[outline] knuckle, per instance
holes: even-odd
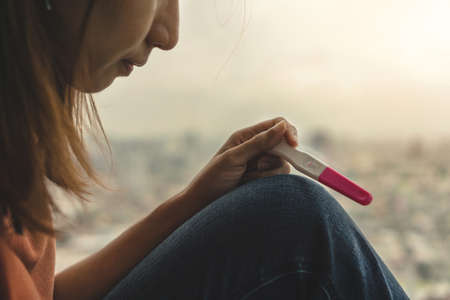
[[[236,160],[236,154],[230,149],[229,149],[222,153],[221,157],[221,161],[225,164],[233,164]]]
[[[276,122],[277,123],[283,121],[285,121],[288,126],[292,131],[293,133],[298,134],[297,128],[290,122],[284,117],[280,116],[274,119]]]
[[[271,128],[266,131],[266,136],[275,136],[277,134],[277,130],[274,129],[275,126]],[[277,124],[278,126],[278,123]]]
[[[233,132],[229,138],[229,141],[234,140],[240,135],[240,130],[236,130],[238,131]]]
[[[262,146],[271,134],[270,131],[266,131],[268,132],[261,132],[261,133],[256,135],[251,138],[252,142],[256,142],[255,143]]]
[[[273,120],[275,120],[279,122],[285,120],[283,121],[287,121],[284,117],[280,116],[277,117]]]
[[[274,130],[269,130],[265,136],[265,139],[270,140],[278,136],[278,133]]]

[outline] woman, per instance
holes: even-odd
[[[404,299],[408,298],[394,277],[354,223],[334,198],[319,185],[303,177],[291,175],[288,162],[266,153],[284,138],[293,146],[297,146],[296,128],[281,116],[234,132],[208,163],[186,188],[163,203],[101,250],[54,276],[55,238],[60,231],[53,227],[53,213],[60,213],[45,184],[48,180],[85,201],[90,180],[106,188],[90,165],[83,141],[83,112],[87,113],[90,123],[105,135],[90,93],[101,91],[110,85],[117,76],[127,76],[135,66],[144,66],[153,48],[171,50],[178,42],[178,0],[22,0],[3,0],[0,4],[0,132],[2,140],[0,147],[0,210],[2,218],[0,240],[0,299],[9,299],[262,299]],[[259,168],[262,161],[270,162],[267,168]]]

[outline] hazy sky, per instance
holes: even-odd
[[[194,129],[206,134],[229,133],[267,118],[282,115],[295,123],[300,131],[307,132],[317,127],[328,129],[339,135],[390,137],[450,135],[450,0],[377,0],[345,0],[341,1],[323,0],[306,1],[278,0],[197,0],[193,1],[180,1],[180,39],[176,48],[168,52],[154,49],[147,65],[134,71],[129,78],[118,78],[111,87],[94,96],[108,135],[131,137],[144,136]]]

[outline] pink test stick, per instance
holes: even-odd
[[[283,141],[272,149],[268,153],[282,157],[288,161],[299,171],[315,180],[320,182],[346,196],[362,205],[367,205],[371,203],[372,199],[372,195],[352,181],[339,173],[338,172],[308,153],[296,149],[286,143],[285,138]]]

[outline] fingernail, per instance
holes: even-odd
[[[269,166],[269,164],[261,162],[259,163],[258,164],[258,169],[260,170],[267,169]]]
[[[271,164],[265,161],[259,161],[258,164],[258,169],[260,170],[269,169],[271,166]]]

